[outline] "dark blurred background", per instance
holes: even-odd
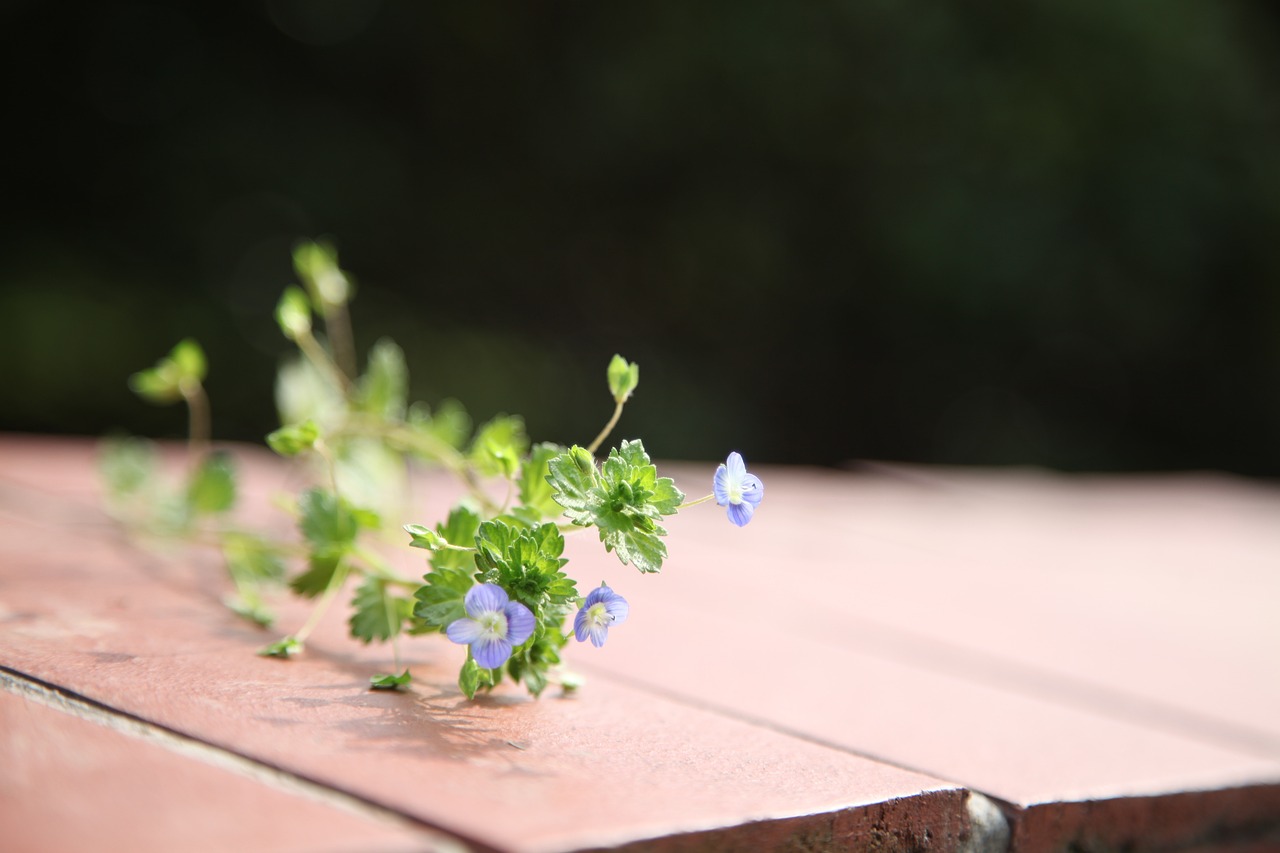
[[[271,374],[288,349],[271,318],[298,238],[329,235],[360,287],[353,309],[360,349],[386,333],[407,351],[415,399],[460,398],[479,420],[500,411],[524,413],[534,439],[587,442],[610,413],[603,368],[615,350],[642,364],[641,385],[617,435],[642,437],[655,457],[715,459],[736,447],[752,462],[838,463],[855,458],[1109,470],[1212,468],[1268,477],[1280,476],[1280,12],[1270,0],[1032,0],[1020,4],[857,2],[454,3],[299,0],[168,4],[0,2],[6,101],[0,194],[0,429],[93,435],[116,430],[175,437],[186,427],[181,410],[151,408],[130,393],[125,379],[190,334],[209,351],[215,434],[254,441],[275,426]]]

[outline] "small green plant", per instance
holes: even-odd
[[[210,449],[209,403],[203,387],[206,359],[197,343],[185,339],[153,367],[132,375],[130,386],[152,403],[185,402],[190,412],[189,465],[182,486],[165,488],[152,444],[136,439],[108,441],[100,460],[110,507],[122,523],[155,536],[209,545],[220,550],[234,592],[226,601],[234,612],[266,628],[275,624],[266,592],[282,585],[316,604],[304,624],[259,652],[284,659],[300,654],[322,614],[341,591],[353,586],[349,627],[354,639],[392,643],[394,671],[371,676],[372,689],[398,689],[410,684],[411,674],[400,666],[397,639],[401,634],[441,633],[467,650],[457,683],[469,698],[509,677],[537,696],[552,682],[572,690],[578,679],[559,670],[562,649],[572,637],[599,647],[630,612],[625,598],[603,584],[583,595],[565,569],[564,534],[594,527],[605,549],[643,573],[658,573],[666,557],[664,518],[714,498],[738,527],[747,524],[763,496],[763,486],[734,452],[714,473],[712,493],[692,501],[657,471],[640,440],[625,441],[596,458],[638,385],[639,367],[616,355],[604,371],[615,408],[606,426],[585,446],[530,442],[521,418],[502,414],[475,429],[463,405],[450,400],[433,409],[408,401],[408,375],[402,351],[389,339],[376,342],[359,373],[347,309],[354,290],[331,245],[305,242],[294,251],[294,266],[302,287],[287,287],[276,309],[277,325],[299,351],[277,376],[277,403],[284,424],[265,438],[279,455],[310,463],[314,482],[287,503],[301,537],[285,539],[238,527],[229,521],[238,493],[232,456]],[[404,523],[401,517],[408,467],[415,463],[441,466],[457,477],[463,497],[435,524]],[[374,548],[370,537],[390,527],[404,529],[409,546],[426,550],[429,569],[420,580],[401,576]]]

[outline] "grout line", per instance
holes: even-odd
[[[0,665],[0,689],[25,699],[158,746],[187,758],[228,771],[286,793],[310,799],[355,815],[417,832],[430,850],[451,853],[492,849],[479,842],[461,839],[439,828],[360,796],[338,789],[163,727]]]

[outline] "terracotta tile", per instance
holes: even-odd
[[[306,798],[175,752],[157,742],[94,723],[7,690],[0,674],[0,826],[4,827],[4,849],[13,853],[57,853],[79,849],[149,851],[328,851],[413,851],[446,850],[439,837]]]
[[[737,827],[744,850],[763,837],[779,840],[825,838],[856,844],[859,832],[898,832],[900,847],[926,832],[945,850],[969,830],[964,791],[941,780],[899,769],[599,678],[585,696],[534,701],[507,690],[474,704],[464,701],[453,684],[462,649],[434,637],[406,643],[406,658],[415,665],[415,689],[407,695],[370,692],[366,679],[379,664],[377,654],[345,640],[339,616],[326,621],[301,660],[285,662],[256,657],[252,652],[269,638],[217,607],[215,586],[199,575],[198,560],[155,565],[122,546],[80,541],[74,546],[23,552],[20,571],[7,559],[0,569],[7,611],[0,619],[0,653],[6,665],[169,728],[370,800],[474,842],[508,850],[563,850],[662,839],[663,846],[733,843],[717,829]],[[284,616],[300,622],[303,611],[290,605]]]

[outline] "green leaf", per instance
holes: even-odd
[[[129,381],[130,388],[148,401],[162,404],[176,402],[192,391],[203,381],[206,373],[206,362],[204,354],[199,345],[192,339],[184,339],[153,367],[133,374]]]
[[[243,592],[240,595],[224,599],[225,606],[237,615],[263,628],[271,628],[275,621],[275,616],[256,595]]]
[[[313,448],[319,436],[319,428],[313,419],[307,419],[298,424],[286,425],[274,431],[266,436],[266,440],[271,449],[283,456],[293,456]]]
[[[237,585],[259,583],[277,583],[284,579],[285,569],[276,548],[268,542],[254,535],[239,533],[229,533],[222,536],[222,552],[230,575]]]
[[[521,505],[533,510],[538,518],[556,517],[563,510],[555,499],[553,488],[549,479],[549,462],[565,450],[562,446],[549,443],[541,443],[534,446],[521,468],[519,483],[519,494]]]
[[[634,363],[629,363],[620,355],[615,354],[607,367],[607,377],[610,390],[617,403],[624,403],[630,396],[638,385],[639,377],[639,365]]]
[[[516,416],[499,415],[482,426],[473,440],[468,454],[479,473],[485,476],[501,476],[512,480],[519,470],[521,460],[527,451],[529,442],[525,434],[523,420]]]
[[[257,652],[261,656],[268,656],[284,658],[289,658],[301,653],[304,649],[304,645],[292,636],[287,636],[278,641],[262,648]]]
[[[234,506],[237,492],[234,466],[228,453],[222,452],[214,452],[206,455],[192,474],[188,486],[186,496],[187,503],[194,514],[220,514],[229,510]]]
[[[565,514],[572,522],[586,526],[594,523],[593,505],[597,499],[595,495],[597,473],[593,457],[586,449],[576,445],[548,461],[548,482],[552,488],[554,500],[565,510]]]
[[[454,507],[444,523],[437,525],[436,530],[441,539],[453,545],[472,546],[480,523],[480,517],[468,507],[460,505]],[[475,568],[474,554],[467,551],[445,549],[436,551],[431,558],[431,563],[436,569],[451,568],[464,568],[473,572]]]
[[[410,684],[412,679],[409,671],[407,668],[401,675],[387,674],[376,674],[370,678],[371,689],[392,690],[396,690]]]
[[[598,473],[585,450],[576,447],[550,461],[550,479],[557,503],[565,508],[565,515],[577,525],[595,525],[606,550],[615,552],[621,561],[645,572],[658,572],[667,554],[665,545],[660,538],[667,532],[658,522],[665,516],[676,512],[685,497],[669,478],[659,478],[640,441],[624,441],[619,448],[613,449]]]
[[[460,689],[468,699],[473,699],[480,685],[482,670],[473,658],[469,657],[460,670],[458,684]]]
[[[443,632],[451,622],[466,616],[464,601],[465,595],[475,583],[474,576],[475,572],[473,567],[437,568],[424,576],[425,584],[416,590],[413,615],[422,622],[427,630]],[[471,559],[470,554],[463,555]]]
[[[538,618],[558,618],[576,601],[576,585],[560,569],[568,560],[563,558],[564,538],[554,523],[542,524],[532,528],[515,527],[499,518],[481,523],[475,539],[477,550],[475,560],[481,582],[498,584],[515,600],[527,605]]]
[[[299,595],[308,598],[314,598],[325,592],[334,581],[335,576],[342,564],[341,556],[313,554],[309,559],[308,564],[309,568],[304,572],[294,577],[289,584],[290,588]]]
[[[310,332],[312,325],[312,310],[311,305],[305,293],[295,286],[289,286],[285,290],[277,305],[275,313],[276,320],[285,337],[294,341]]]
[[[435,552],[448,543],[441,535],[434,530],[419,524],[405,524],[402,528],[410,534],[411,539],[410,546],[424,549]]]
[[[299,524],[302,534],[316,554],[337,555],[349,550],[357,535],[359,522],[349,506],[329,491],[319,488],[313,488],[300,495],[298,506],[300,515]]]
[[[366,370],[359,380],[354,401],[357,410],[392,420],[401,420],[405,417],[408,389],[408,372],[402,349],[388,338],[381,338],[371,349]]]
[[[399,634],[404,621],[412,612],[412,601],[392,594],[385,580],[375,577],[367,577],[357,589],[352,604],[354,611],[349,621],[352,636],[366,643],[374,641],[386,641]]]

